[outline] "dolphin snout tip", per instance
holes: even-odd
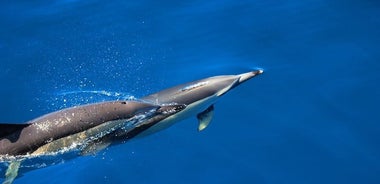
[[[250,72],[248,73],[250,73],[254,76],[264,73],[264,70],[260,68],[255,70],[254,70]]]
[[[264,72],[263,69],[259,69],[246,73],[244,73],[237,76],[241,77],[239,79],[239,83],[241,83],[246,81],[258,75],[263,73]]]

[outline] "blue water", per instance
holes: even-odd
[[[0,121],[22,123],[46,113],[79,104],[130,97],[140,97],[174,85],[210,76],[246,72],[256,68],[264,68],[264,74],[251,80],[220,99],[215,107],[215,115],[212,123],[204,132],[197,132],[197,122],[195,118],[183,121],[162,132],[112,147],[93,156],[81,157],[56,165],[23,173],[14,183],[199,183],[260,183],[267,184],[290,183],[295,184],[316,183],[380,183],[380,117],[379,113],[380,95],[380,3],[374,0],[354,1],[321,0],[279,1],[262,0],[250,1],[236,1],[232,0],[216,1],[85,1],[67,0],[41,1],[0,1]],[[91,93],[100,91],[112,93]]]

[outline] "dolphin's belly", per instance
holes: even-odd
[[[188,105],[187,106],[184,110],[171,116],[167,118],[138,134],[138,137],[143,137],[157,132],[167,128],[180,121],[190,117],[195,116],[199,113],[204,111],[205,110],[211,105],[215,103],[218,97],[217,95],[214,95],[195,102]]]

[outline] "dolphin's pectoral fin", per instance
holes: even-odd
[[[203,130],[208,126],[212,119],[214,112],[214,106],[212,105],[210,106],[206,109],[206,110],[202,112],[197,115],[197,118],[199,122],[198,131],[202,131]]]
[[[21,161],[12,161],[9,165],[6,171],[5,175],[5,179],[3,183],[4,184],[11,184],[16,177],[17,177],[19,168],[21,163]]]
[[[108,147],[112,142],[108,137],[104,137],[98,140],[95,140],[89,143],[83,148],[81,150],[80,155],[84,156],[89,155],[93,155],[102,150]]]

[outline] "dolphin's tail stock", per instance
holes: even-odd
[[[30,125],[28,124],[0,124],[0,144],[2,140],[7,139],[9,135],[17,132],[21,132],[22,129]],[[14,160],[16,161],[10,161],[7,169],[5,173],[5,179],[3,182],[3,184],[11,184],[16,177],[17,177],[19,168],[21,163],[21,161],[20,161]],[[0,145],[0,149],[2,149],[1,144]]]

